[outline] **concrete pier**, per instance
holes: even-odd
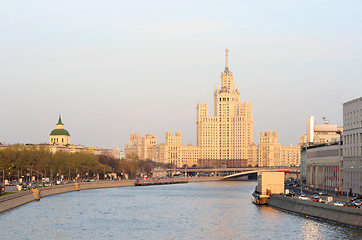
[[[338,206],[330,205],[317,202],[305,201],[288,197],[285,197],[281,195],[270,195],[268,205],[273,207],[302,214],[306,216],[311,216],[332,221],[348,225],[357,227],[362,228],[362,209],[358,209]]]

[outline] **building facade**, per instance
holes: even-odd
[[[173,136],[170,131],[167,131],[165,135],[165,143],[157,144],[156,138],[154,134],[147,134],[141,138],[139,133],[131,134],[130,139],[130,143],[127,143],[125,149],[125,154],[134,153],[138,155],[141,160],[151,160],[156,162],[165,163],[170,163],[177,167],[196,167],[198,164],[198,160],[200,157],[200,148],[197,146],[193,146],[191,143],[186,146],[182,145],[181,138],[181,132],[177,131]]]
[[[334,142],[330,143],[325,143],[306,147],[306,186],[311,188],[338,191],[340,184],[340,172],[341,146],[339,142]]]
[[[240,100],[240,92],[238,87],[236,88],[233,82],[233,74],[229,71],[228,62],[228,50],[226,50],[226,64],[224,72],[221,73],[221,86],[215,84],[214,97],[214,116],[209,116],[208,111],[208,103],[200,104],[200,101],[197,105],[197,146],[199,146],[201,151],[201,159],[221,160],[226,159],[248,159],[249,147],[251,145],[253,138],[253,128],[252,105],[253,104],[245,102],[243,104]]]
[[[258,166],[261,167],[289,166],[300,166],[300,146],[282,146],[282,144],[278,142],[277,131],[272,131],[260,131],[259,134],[258,157]]]
[[[351,194],[362,194],[362,175],[361,171],[362,163],[362,97],[349,101],[343,104],[343,126],[344,130],[343,135],[343,159],[342,163],[343,169],[342,168],[343,180],[343,192],[347,192],[347,191]]]
[[[315,119],[313,115],[307,118],[306,130],[306,134],[300,136],[301,156],[300,164],[301,170],[300,168],[302,178],[305,183],[307,178],[306,172],[307,164],[306,166],[307,156],[306,152],[308,147],[322,144],[327,143],[340,142],[340,137],[343,132],[343,127],[340,127],[336,124],[330,124],[326,118],[323,118],[323,124],[315,124]]]

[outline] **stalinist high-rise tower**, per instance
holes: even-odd
[[[240,96],[239,85],[236,89],[233,80],[233,75],[228,66],[228,51],[226,48],[226,64],[224,72],[221,73],[221,87],[219,84],[215,85],[214,96],[214,116],[208,116],[208,103],[203,104],[197,103],[197,144],[201,149],[201,154],[200,159],[208,160],[237,160],[248,159],[248,150],[253,140],[253,128],[252,105],[253,104],[245,102],[243,104],[240,100]]]

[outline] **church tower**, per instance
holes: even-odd
[[[61,115],[59,115],[58,123],[56,125],[56,129],[52,130],[50,134],[49,140],[49,144],[56,145],[70,145],[70,136],[69,132],[65,129],[64,128],[64,124],[63,124],[61,119]]]

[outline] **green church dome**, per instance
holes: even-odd
[[[52,135],[65,135],[70,136],[69,132],[67,130],[63,129],[55,129],[49,134]]]

